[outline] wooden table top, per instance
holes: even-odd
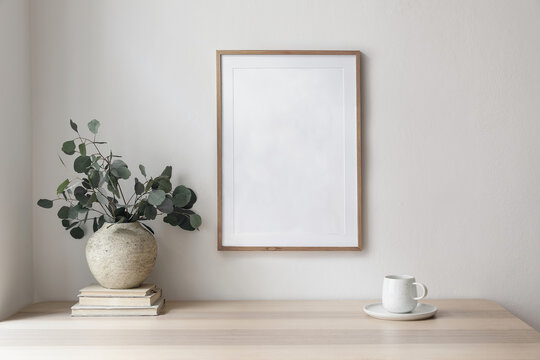
[[[361,308],[370,301],[342,301],[221,301],[167,302],[164,315],[153,317],[70,318],[70,307],[74,302],[48,302],[31,305],[0,324],[0,358],[62,359],[66,358],[83,359],[246,359],[477,359],[540,359],[540,334],[495,302],[484,300],[426,300],[440,309],[435,318],[421,321],[388,321],[373,319],[364,314]]]

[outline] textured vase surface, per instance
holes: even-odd
[[[135,222],[134,223],[112,224],[106,223],[89,238],[86,248],[86,257],[91,272],[99,284],[107,288],[124,289],[137,287],[145,281],[153,269],[157,255],[157,244],[153,235],[142,227],[141,223]]]

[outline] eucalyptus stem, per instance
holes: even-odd
[[[124,202],[124,204],[127,208],[128,204],[125,199],[122,189],[120,184],[118,182],[118,188],[122,198]]]

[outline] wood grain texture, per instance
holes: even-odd
[[[124,358],[199,359],[406,359],[540,359],[540,334],[496,303],[485,300],[430,300],[439,310],[437,317],[428,320],[411,322],[398,322],[373,319],[363,313],[362,308],[369,301],[226,301],[168,302],[163,316],[154,317],[104,318],[73,318],[69,316],[69,308],[74,302],[50,302],[31,305],[0,324],[0,358],[85,358],[120,359]]]
[[[218,201],[217,207],[218,219],[218,236],[217,249],[221,251],[362,251],[362,175],[361,167],[362,162],[361,139],[361,82],[360,72],[361,52],[349,50],[216,50],[217,110],[217,143]],[[357,132],[356,136],[357,156],[357,195],[358,229],[358,237],[357,246],[338,247],[324,246],[310,246],[306,247],[290,246],[286,247],[254,246],[224,246],[222,242],[222,213],[223,209],[222,202],[223,197],[222,190],[222,91],[222,84],[221,80],[222,74],[221,55],[351,55],[355,56],[356,64],[356,102],[357,106],[356,113],[356,126]]]

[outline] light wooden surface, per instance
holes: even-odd
[[[485,300],[428,300],[440,310],[434,319],[411,322],[384,321],[371,318],[363,313],[362,308],[369,301],[229,301],[167,302],[164,315],[155,317],[103,318],[73,318],[68,315],[72,302],[50,302],[31,305],[7,320],[0,322],[0,359],[158,359],[379,359],[540,359],[540,334],[496,303]]]

